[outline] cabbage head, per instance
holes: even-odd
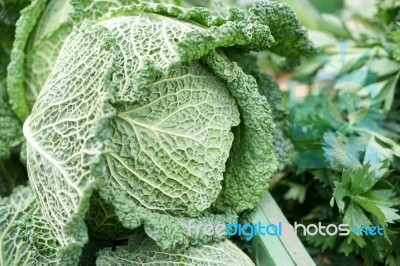
[[[134,4],[113,9],[97,20],[92,19],[76,24],[65,39],[49,74],[38,94],[23,129],[27,144],[27,164],[30,184],[43,218],[48,224],[57,243],[58,259],[79,254],[91,235],[111,241],[126,239],[136,231],[143,228],[153,248],[147,252],[182,250],[196,257],[205,255],[196,248],[217,244],[222,251],[230,246],[223,235],[193,235],[187,232],[188,221],[192,220],[199,224],[233,223],[241,212],[254,208],[267,189],[268,181],[279,167],[273,145],[274,121],[274,105],[269,103],[269,91],[277,85],[263,76],[246,71],[245,58],[253,58],[248,53],[268,50],[286,58],[288,64],[296,64],[300,57],[313,54],[313,47],[293,11],[284,4],[267,1],[256,1],[248,13],[236,8],[226,9],[218,15],[206,8],[187,8],[166,4]],[[131,249],[127,248],[122,251],[103,250],[99,264],[108,266],[106,256],[120,257]],[[139,260],[141,255],[130,254]]]

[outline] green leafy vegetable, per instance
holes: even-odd
[[[200,3],[171,0],[151,1],[107,0],[80,1],[44,0],[14,1],[4,4],[11,14],[0,11],[0,26],[5,27],[5,39],[0,41],[0,124],[0,197],[0,234],[0,265],[140,265],[144,263],[159,265],[254,265],[252,261],[223,234],[192,233],[187,226],[216,226],[235,222],[241,213],[253,209],[265,192],[272,175],[293,163],[292,145],[287,136],[286,112],[278,85],[269,75],[262,74],[253,52],[267,51],[289,67],[293,67],[300,62],[300,58],[312,55],[315,50],[295,14],[287,5],[270,1],[256,1],[247,12],[235,7],[235,2],[207,1]]]
[[[0,201],[0,265],[49,265],[54,264],[61,258],[57,256],[59,244],[57,240],[53,237],[52,231],[46,220],[41,214],[37,200],[29,187],[19,187],[15,188],[11,196]],[[77,261],[76,254],[69,254],[68,259],[64,258],[64,265],[72,265],[67,261]]]
[[[7,87],[10,98],[10,103],[17,116],[23,121],[29,114],[29,109],[27,105],[22,82],[24,79],[24,73],[23,64],[25,57],[24,50],[30,34],[33,31],[36,21],[45,7],[46,1],[44,0],[35,0],[31,2],[32,3],[21,11],[21,15],[16,24],[15,39],[10,57],[11,61],[7,69],[8,72],[7,77]]]
[[[24,126],[24,133],[27,140],[28,168],[31,185],[38,199],[42,211],[64,251],[76,253],[88,240],[85,219],[92,234],[113,240],[123,238],[131,231],[143,225],[146,232],[161,248],[170,250],[220,241],[226,237],[213,235],[193,236],[187,232],[187,222],[194,217],[196,223],[214,224],[234,222],[238,213],[255,207],[267,188],[267,182],[278,168],[272,144],[274,125],[268,99],[259,93],[259,85],[253,76],[248,75],[225,55],[231,49],[239,49],[243,51],[267,49],[276,42],[283,44],[297,38],[296,49],[288,50],[287,57],[292,61],[312,53],[313,49],[293,12],[281,4],[260,1],[246,14],[237,8],[229,9],[226,17],[217,17],[205,8],[185,9],[177,6],[158,4],[140,4],[114,9],[98,22],[84,22],[66,38],[53,68],[38,96],[31,113]],[[274,36],[270,34],[269,26],[292,29],[287,34]],[[260,76],[260,85],[275,87],[266,77]],[[280,11],[285,19],[278,25]],[[96,200],[90,199],[96,190]]]
[[[143,235],[133,235],[129,240],[128,245],[119,247],[114,251],[107,249],[101,250],[97,259],[96,264],[100,266],[113,265],[126,265],[127,262],[130,265],[141,265],[145,264],[158,265],[213,265],[218,266],[222,265],[239,266],[250,266],[254,264],[241,250],[228,240],[216,244],[193,247],[191,247],[185,250],[169,253],[164,251],[157,246],[155,242]]]
[[[90,1],[58,0],[45,1],[41,0],[33,0],[29,6],[22,10],[21,16],[16,24],[16,37],[14,42],[7,84],[13,109],[21,121],[25,121],[31,110],[47,78],[50,74],[63,44],[67,36],[71,33],[73,26],[78,26],[85,20],[96,20],[105,14],[109,9],[136,3],[139,1],[129,0],[122,0]],[[174,1],[162,1],[166,3],[174,3]]]
[[[376,194],[372,189],[375,184],[381,179],[385,177],[387,170],[384,165],[379,165],[373,166],[366,164],[354,169],[353,171],[347,170],[343,171],[342,182],[335,182],[335,186],[334,197],[339,208],[343,213],[345,204],[344,199],[346,196],[351,198],[349,209],[346,211],[345,218],[352,215],[347,213],[357,212],[360,214],[353,216],[365,217],[365,214],[360,213],[361,209],[355,205],[359,205],[366,211],[371,213],[380,219],[382,223],[386,224],[386,222],[393,223],[393,220],[400,219],[400,215],[396,214],[397,210],[389,207],[395,206],[399,204],[395,199],[389,199],[376,201]],[[349,223],[351,227],[360,227],[361,225]],[[369,225],[372,223],[369,222],[362,225]]]
[[[22,128],[20,123],[13,112],[8,102],[8,97],[6,88],[5,84],[5,80],[2,80],[0,76],[0,124],[2,125],[0,131],[0,160],[7,159],[10,155],[11,149],[16,146],[22,141],[23,137],[21,133],[21,128]]]

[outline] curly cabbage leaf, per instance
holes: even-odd
[[[78,26],[85,20],[91,20],[95,21],[106,13],[110,9],[133,4],[140,2],[136,0],[99,0],[87,1],[65,0],[33,0],[29,6],[22,10],[21,16],[16,24],[16,35],[9,70],[10,74],[7,80],[7,86],[10,94],[12,106],[21,121],[25,121],[31,110],[38,96],[40,91],[51,72],[63,44],[68,35],[70,34],[74,26]],[[158,2],[172,4],[180,1],[168,0],[153,0],[145,2]]]
[[[112,239],[115,239],[115,234],[119,232],[118,238],[128,235],[126,231],[133,232],[129,228],[134,229],[142,225],[147,235],[151,237],[163,250],[172,250],[185,248],[192,245],[206,244],[223,240],[228,236],[215,234],[208,235],[203,233],[194,233],[189,230],[188,226],[191,222],[195,228],[196,225],[201,226],[207,224],[214,228],[220,224],[229,224],[237,221],[237,215],[230,211],[223,214],[216,214],[212,213],[208,210],[202,212],[199,216],[195,217],[176,216],[154,212],[139,205],[131,198],[128,198],[118,194],[112,194],[113,204],[116,209],[108,207],[106,210],[99,213],[91,211],[95,216],[91,215],[87,222],[90,227],[90,223],[96,223],[97,226],[95,235],[101,238],[105,238],[112,233],[114,234]],[[115,228],[108,226],[111,222],[115,222],[120,221],[111,225],[119,227]],[[99,215],[108,218],[99,221]],[[101,233],[112,229],[105,235]],[[107,194],[102,196],[107,199]],[[108,213],[107,217],[104,213]],[[90,231],[94,231],[92,227]],[[102,206],[106,205],[103,202]]]
[[[60,259],[57,255],[59,251],[59,246],[58,242],[53,235],[51,229],[46,220],[41,214],[36,198],[29,187],[20,186],[14,189],[13,193],[8,197],[0,201],[0,265],[19,265],[23,266],[28,265],[56,265]],[[64,265],[75,265],[79,258],[79,254],[72,253],[63,258]]]
[[[46,84],[51,84],[51,90],[46,89],[46,85],[34,107],[31,118],[26,121],[24,128],[24,133],[27,140],[28,170],[32,187],[39,200],[43,214],[52,226],[56,236],[61,245],[67,246],[77,240],[82,246],[87,240],[86,228],[81,218],[87,210],[92,189],[95,185],[95,181],[91,173],[93,167],[100,154],[101,146],[96,140],[96,127],[95,122],[108,115],[109,111],[105,104],[108,97],[103,83],[112,59],[107,41],[98,37],[105,31],[100,29],[90,34],[83,32],[77,32],[66,40],[65,52],[61,50],[61,55],[65,54],[63,64],[56,64],[50,77]],[[72,79],[67,75],[75,69],[82,78]],[[83,90],[84,86],[97,83],[92,90]],[[68,221],[73,233],[68,234],[66,227]],[[37,138],[37,136],[47,136],[44,138]],[[69,89],[65,90],[65,84]],[[41,113],[47,115],[41,117]]]
[[[249,10],[250,16],[258,20],[264,21],[270,28],[275,41],[272,43],[270,51],[278,55],[285,57],[289,67],[293,67],[300,63],[300,56],[311,56],[316,52],[315,48],[308,38],[307,30],[301,26],[299,19],[293,10],[286,3],[275,3],[273,4],[269,1],[255,1],[254,7]]]
[[[256,78],[259,89],[260,94],[266,97],[271,106],[273,120],[276,127],[273,133],[273,150],[276,157],[278,161],[278,171],[282,171],[286,167],[294,165],[295,161],[295,155],[294,146],[289,136],[289,127],[287,118],[288,114],[284,106],[283,105],[282,94],[277,83],[273,80],[271,76],[258,72],[258,74],[253,70],[252,75]],[[255,66],[253,69],[257,69]]]
[[[230,157],[227,163],[227,169],[224,175],[223,185],[223,189],[214,207],[220,210],[230,207],[239,213],[245,210],[254,208],[259,200],[265,192],[268,185],[267,181],[277,169],[277,163],[273,152],[272,139],[272,132],[275,127],[272,121],[270,109],[267,99],[259,95],[257,83],[254,77],[245,74],[241,68],[235,63],[230,62],[227,58],[216,52],[211,52],[203,58],[219,77],[225,80],[230,88],[232,94],[236,99],[240,109],[240,113],[243,121],[234,133],[236,134]]]
[[[181,250],[173,252],[165,252],[151,239],[143,235],[134,235],[129,240],[128,245],[119,247],[114,251],[109,248],[100,250],[95,264],[99,266],[134,265],[143,265],[147,264],[156,265],[189,265],[220,266],[224,265],[229,266],[254,266],[254,263],[236,246],[228,240],[214,244],[191,247],[185,250]]]
[[[273,121],[276,127],[273,133],[273,150],[278,162],[278,171],[282,170],[286,167],[293,164],[295,160],[293,143],[291,141],[286,132],[288,131],[287,118],[288,113],[287,112],[283,105],[282,96],[279,86],[270,76],[261,72],[257,63],[257,56],[250,54],[242,55],[234,51],[229,51],[228,58],[237,63],[243,70],[247,74],[252,76],[256,79],[259,93],[267,99],[270,105]]]
[[[9,97],[6,84],[7,66],[10,60],[10,55],[14,38],[15,28],[15,23],[19,16],[19,11],[27,5],[29,1],[19,0],[11,0],[0,4],[0,26],[1,30],[0,47],[0,198],[9,195],[15,186],[24,182],[27,176],[24,172],[22,167],[19,163],[17,158],[12,155],[18,151],[18,146],[24,140],[22,132],[22,128],[20,122],[13,111],[9,103]]]
[[[17,52],[26,55],[23,62],[24,76],[19,80],[14,80],[21,86],[23,86],[25,98],[29,111],[30,111],[37,97],[55,62],[64,40],[68,36],[72,29],[72,21],[68,20],[72,11],[72,7],[70,1],[58,0],[49,1],[38,20],[33,31],[29,36],[24,50]],[[21,20],[30,15],[28,12]]]
[[[272,133],[274,126],[268,100],[259,93],[256,80],[224,55],[224,51],[233,47],[244,51],[268,49],[274,40],[267,24],[271,22],[258,15],[277,3],[269,2],[267,6],[261,5],[248,17],[239,9],[229,9],[227,17],[216,17],[205,8],[186,9],[170,5],[154,4],[142,4],[119,8],[111,12],[98,23],[85,23],[75,29],[65,41],[55,64],[41,91],[29,117],[24,124],[24,134],[27,140],[28,170],[33,189],[38,199],[44,216],[49,222],[62,248],[71,251],[89,241],[84,219],[96,231],[100,231],[117,217],[123,228],[130,230],[143,225],[145,230],[164,250],[196,244],[204,244],[224,239],[213,236],[193,238],[183,230],[190,218],[206,223],[227,223],[236,218],[235,214],[254,207],[265,191],[268,180],[276,170],[277,164],[272,147]],[[94,191],[98,191],[100,204],[93,200],[89,210],[90,199]],[[102,209],[95,205],[107,206],[104,215],[97,215],[96,210]],[[208,208],[213,204],[220,214],[215,214]],[[116,232],[125,232],[120,228],[116,228]],[[299,42],[306,42],[301,35]]]
[[[23,137],[20,123],[18,119],[15,115],[10,106],[8,102],[8,97],[5,82],[0,76],[0,126],[1,124],[0,133],[0,160],[7,159],[10,155],[12,148],[16,146],[22,141]]]
[[[64,41],[71,32],[73,27],[79,25],[85,20],[96,20],[110,9],[130,4],[137,3],[137,1],[131,0],[117,0],[95,1],[51,0],[46,6],[35,26],[34,30],[30,35],[27,45],[24,52],[26,56],[24,64],[25,76],[23,81],[26,98],[30,111],[40,91],[51,71],[55,63]]]
[[[21,121],[24,121],[29,114],[37,97],[47,78],[50,74],[63,44],[66,38],[71,32],[74,26],[80,25],[85,20],[96,20],[105,14],[110,9],[139,2],[132,0],[96,0],[90,1],[56,0],[47,1],[39,0],[33,0],[29,6],[22,10],[21,16],[16,24],[17,32],[13,48],[11,64],[9,68],[10,74],[7,81],[13,109],[17,114]],[[175,1],[165,1],[164,2],[172,3]]]
[[[20,10],[21,10],[30,3],[28,0],[10,0],[6,1],[2,1],[0,5],[0,26],[1,30],[0,49],[0,76],[3,77],[3,72],[7,66],[9,60],[9,56],[12,48],[12,44],[14,39],[15,27],[15,23],[18,19],[20,15]]]
[[[10,62],[7,68],[7,89],[10,97],[9,101],[13,110],[21,121],[24,121],[29,114],[29,108],[26,99],[23,85],[24,75],[24,65],[25,55],[24,51],[28,39],[35,26],[35,24],[46,5],[46,0],[33,0],[30,5],[29,5],[21,11],[21,15],[16,23],[15,38],[10,57]]]

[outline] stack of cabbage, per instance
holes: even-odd
[[[279,105],[280,97],[276,85],[270,77],[259,72],[252,51],[267,51],[286,58],[288,66],[297,64],[300,57],[312,54],[313,48],[293,11],[285,5],[267,1],[257,1],[248,12],[235,8],[208,9],[201,7],[186,8],[162,3],[133,3],[129,1],[53,1],[35,0],[23,10],[16,25],[15,36],[7,72],[7,94],[11,110],[23,125],[25,140],[1,142],[3,149],[20,147],[26,160],[30,185],[15,188],[12,194],[0,201],[0,265],[7,265],[88,265],[95,255],[97,265],[189,264],[194,265],[252,265],[251,260],[224,236],[188,233],[188,221],[197,224],[233,223],[241,213],[254,207],[267,189],[267,180],[289,161],[290,143],[284,137],[279,127],[283,112]]]

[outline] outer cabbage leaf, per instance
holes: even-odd
[[[245,73],[252,76],[257,80],[258,90],[261,95],[266,97],[270,105],[272,118],[276,127],[273,133],[273,147],[274,153],[278,161],[278,171],[282,170],[286,167],[293,164],[295,159],[295,154],[293,144],[287,135],[288,127],[286,118],[288,114],[283,105],[282,98],[282,93],[279,88],[279,85],[268,75],[261,72],[257,63],[257,56],[249,54],[241,55],[234,51],[228,51],[228,55],[230,59],[238,63]]]
[[[286,167],[293,165],[295,162],[295,153],[293,144],[289,136],[289,127],[287,117],[287,112],[283,105],[282,98],[282,93],[279,88],[279,86],[269,75],[258,73],[260,74],[253,73],[252,75],[256,78],[259,88],[260,94],[266,97],[271,106],[273,120],[276,127],[273,133],[273,147],[274,153],[278,161],[278,171],[282,171]]]
[[[105,30],[99,29],[90,33],[82,32],[76,32],[68,38],[61,52],[61,64],[56,64],[35,105],[30,119],[28,118],[24,126],[24,132],[27,142],[28,162],[27,166],[32,188],[38,198],[44,217],[48,220],[54,231],[56,237],[62,246],[74,249],[75,243],[81,247],[88,239],[85,225],[82,218],[88,209],[91,192],[95,185],[95,181],[91,172],[101,152],[101,143],[97,141],[97,125],[94,123],[109,115],[110,110],[106,105],[108,95],[104,81],[109,72],[112,61],[112,55],[109,51],[110,47],[108,40],[100,37],[105,34]],[[65,84],[70,88],[65,91]],[[92,29],[88,24],[87,29]]]
[[[90,199],[90,208],[87,214],[85,221],[88,227],[89,235],[96,238],[101,239],[110,240],[108,239],[118,240],[127,239],[132,232],[132,230],[123,227],[118,217],[115,213],[112,205],[104,201],[100,196],[98,192],[95,192]]]
[[[195,229],[196,225],[201,226],[208,224],[214,228],[219,224],[229,224],[237,221],[237,215],[231,211],[224,214],[213,214],[207,210],[202,212],[199,216],[194,218],[182,216],[174,216],[167,214],[162,214],[154,212],[139,205],[131,198],[128,198],[118,194],[113,194],[112,196],[115,213],[122,224],[127,228],[137,228],[143,224],[145,232],[149,236],[164,250],[172,250],[185,248],[191,245],[206,244],[219,241],[226,239],[226,235],[222,235],[214,234],[208,235],[201,231],[199,234],[189,231],[189,223],[192,223]],[[98,228],[97,234],[111,228],[100,224]],[[106,226],[111,221],[116,219],[110,214],[107,219],[103,222]],[[116,228],[113,232],[122,232],[121,228]],[[107,200],[107,195],[103,195]],[[91,218],[93,223],[94,218]]]
[[[2,35],[0,41],[0,76],[1,78],[5,77],[5,71],[7,66],[9,62],[9,58],[14,38],[15,24],[20,14],[20,10],[24,8],[30,2],[26,0],[9,0],[7,1],[2,1],[0,5],[0,27],[2,31],[1,33]]]
[[[8,102],[8,97],[5,82],[5,80],[0,77],[0,126],[0,160],[7,159],[10,155],[12,147],[14,147],[20,143],[23,138],[22,134],[21,125],[18,119],[15,115],[10,106]]]
[[[29,111],[30,111],[45,81],[50,73],[65,39],[72,30],[72,22],[69,18],[72,11],[72,7],[70,1],[58,0],[53,0],[48,2],[36,24],[34,29],[27,40],[27,43],[23,50],[18,52],[25,54],[25,58],[23,62],[24,74],[21,80],[16,81],[21,86],[23,86],[25,98]]]
[[[7,91],[6,81],[7,71],[7,66],[9,62],[15,30],[15,23],[19,16],[19,11],[27,5],[29,1],[14,0],[0,3],[0,26],[1,30],[0,47],[0,132],[0,198],[9,195],[15,186],[25,181],[26,175],[19,164],[18,159],[10,156],[12,153],[17,151],[17,145],[23,141],[22,128],[19,121],[8,102],[9,98]]]
[[[224,175],[223,185],[223,189],[214,207],[220,210],[230,207],[239,213],[245,210],[254,208],[257,203],[265,192],[268,185],[267,181],[277,169],[277,164],[272,147],[272,132],[275,128],[273,123],[269,105],[267,99],[259,95],[257,83],[254,77],[245,74],[237,64],[230,61],[222,55],[216,52],[211,52],[204,59],[219,77],[226,80],[239,106],[242,122],[238,128],[234,131],[235,137],[230,156],[227,162],[227,169]]]
[[[34,0],[31,4],[22,11],[22,14],[16,25],[17,29],[16,39],[14,43],[12,62],[10,68],[10,74],[7,82],[11,97],[12,108],[23,122],[29,114],[36,99],[47,78],[50,74],[63,44],[67,36],[71,33],[73,26],[79,25],[85,20],[96,20],[105,14],[110,9],[140,2],[135,0],[97,0],[87,1],[65,0],[53,0],[49,1],[41,0]],[[173,0],[156,1],[145,1],[148,2],[160,2],[172,4],[178,2]]]
[[[16,24],[16,33],[7,80],[7,85],[10,96],[10,101],[14,110],[22,122],[25,121],[45,81],[50,74],[65,39],[72,30],[73,24],[79,25],[85,19],[95,19],[107,12],[110,7],[117,7],[132,1],[76,1],[73,8],[71,0],[54,0],[50,1],[40,0],[34,0],[29,6],[22,10],[21,15]]]
[[[50,228],[46,220],[41,214],[35,197],[30,188],[21,186],[14,189],[14,191],[11,196],[0,201],[0,265],[56,265],[61,259],[57,257],[59,244],[54,237]],[[69,254],[63,258],[63,265],[76,265],[80,254]]]
[[[223,265],[236,266],[250,266],[254,264],[242,251],[231,242],[227,240],[216,244],[206,245],[191,247],[185,250],[180,251],[168,252],[163,251],[154,241],[142,235],[135,235],[131,237],[127,246],[118,247],[115,251],[108,249],[104,249],[100,251],[96,262],[97,266],[118,265],[173,265],[196,265],[219,266]]]
[[[45,8],[46,0],[33,0],[30,5],[23,9],[20,17],[16,23],[15,38],[10,58],[11,61],[7,69],[7,88],[10,99],[10,103],[13,110],[21,121],[24,121],[29,114],[29,108],[25,97],[25,93],[23,85],[24,75],[24,67],[25,53],[23,52],[26,46],[27,41],[31,33],[35,26],[36,22],[44,8]]]
[[[146,100],[135,105],[127,104],[116,108],[117,117],[110,122],[109,129],[112,133],[110,139],[113,144],[110,148],[110,152],[105,155],[110,175],[104,182],[112,194],[122,194],[129,198],[134,198],[136,202],[150,210],[166,213],[182,215],[196,216],[209,207],[216,198],[221,188],[222,175],[233,139],[233,135],[230,131],[231,127],[239,124],[239,113],[235,103],[224,84],[203,67],[196,63],[188,66],[180,67],[161,79],[150,85],[142,96]]]
[[[294,11],[285,3],[272,3],[269,1],[255,1],[254,7],[249,10],[251,18],[264,21],[270,28],[275,40],[272,45],[270,51],[286,58],[289,67],[293,67],[300,63],[299,59],[303,56],[311,56],[316,52],[314,45],[309,41],[306,29],[302,27],[298,18]]]
[[[96,20],[107,12],[110,8],[114,8],[129,4],[135,3],[138,1],[130,0],[75,1],[71,0],[53,0],[49,1],[36,24],[34,31],[30,35],[25,51],[26,57],[24,64],[25,73],[24,88],[29,109],[30,111],[39,93],[47,78],[50,74],[63,44],[68,35],[71,33],[73,26],[77,26],[81,24],[83,20]]]

